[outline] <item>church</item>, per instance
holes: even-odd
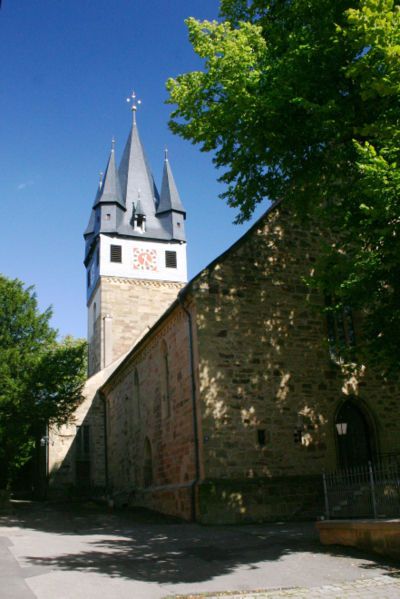
[[[141,506],[184,519],[207,523],[225,523],[314,518],[324,513],[322,473],[359,464],[400,451],[400,389],[381,375],[362,366],[349,369],[339,354],[342,346],[357,343],[359,315],[348,313],[328,320],[320,308],[325,300],[303,283],[313,270],[321,237],[317,227],[296,221],[283,204],[274,204],[240,239],[187,283],[185,213],[166,153],[160,194],[155,183],[139,135],[134,101],[131,130],[118,169],[114,144],[84,232],[87,293],[89,376],[73,422],[51,430],[48,457],[50,493],[69,494],[79,493],[102,496],[115,506]]]

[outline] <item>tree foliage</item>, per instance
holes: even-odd
[[[220,180],[227,185],[222,197],[239,210],[237,222],[248,220],[257,204],[266,199],[283,200],[304,219],[311,215],[331,232],[335,242],[326,245],[317,268],[313,284],[336,297],[338,308],[347,304],[366,313],[364,342],[357,345],[363,359],[376,360],[389,369],[397,367],[400,350],[400,259],[399,247],[400,197],[399,165],[400,153],[400,13],[398,0],[221,0],[222,22],[188,20],[189,37],[195,51],[205,61],[204,70],[181,75],[167,82],[171,103],[176,105],[169,124],[174,132],[214,153],[214,163],[223,171]]]
[[[17,469],[31,457],[35,443],[40,436],[44,434],[46,424],[66,422],[80,401],[82,387],[86,372],[85,361],[86,345],[84,341],[67,338],[59,342],[56,338],[56,331],[50,327],[51,310],[39,311],[35,294],[32,288],[25,288],[22,282],[0,276],[0,488],[6,486]]]

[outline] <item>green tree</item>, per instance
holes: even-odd
[[[181,75],[167,82],[171,103],[176,105],[170,123],[171,130],[214,154],[214,163],[223,171],[220,180],[227,185],[222,197],[239,210],[236,221],[241,222],[249,218],[257,204],[265,199],[285,201],[292,211],[304,219],[311,216],[331,232],[335,242],[324,245],[313,284],[335,297],[338,310],[346,304],[365,312],[365,334],[358,348],[362,358],[378,362],[389,369],[398,367],[400,350],[400,256],[398,240],[400,216],[399,160],[400,156],[400,15],[398,0],[221,0],[222,22],[188,20],[189,37],[195,51],[205,61],[204,70]]]
[[[49,423],[62,423],[67,421],[81,399],[81,391],[85,376],[85,358],[86,346],[84,341],[67,338],[59,343],[56,338],[56,331],[50,327],[51,309],[39,312],[36,296],[32,288],[25,288],[21,281],[0,276],[0,489],[8,486],[16,472],[29,458],[33,456],[35,445]]]

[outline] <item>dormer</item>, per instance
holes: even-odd
[[[131,223],[133,228],[135,232],[145,233],[146,229],[146,216],[143,209],[139,198],[136,203],[136,205],[132,202],[132,214]]]

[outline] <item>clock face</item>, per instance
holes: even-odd
[[[149,249],[133,248],[133,269],[138,270],[157,271],[157,254],[155,249]]]

